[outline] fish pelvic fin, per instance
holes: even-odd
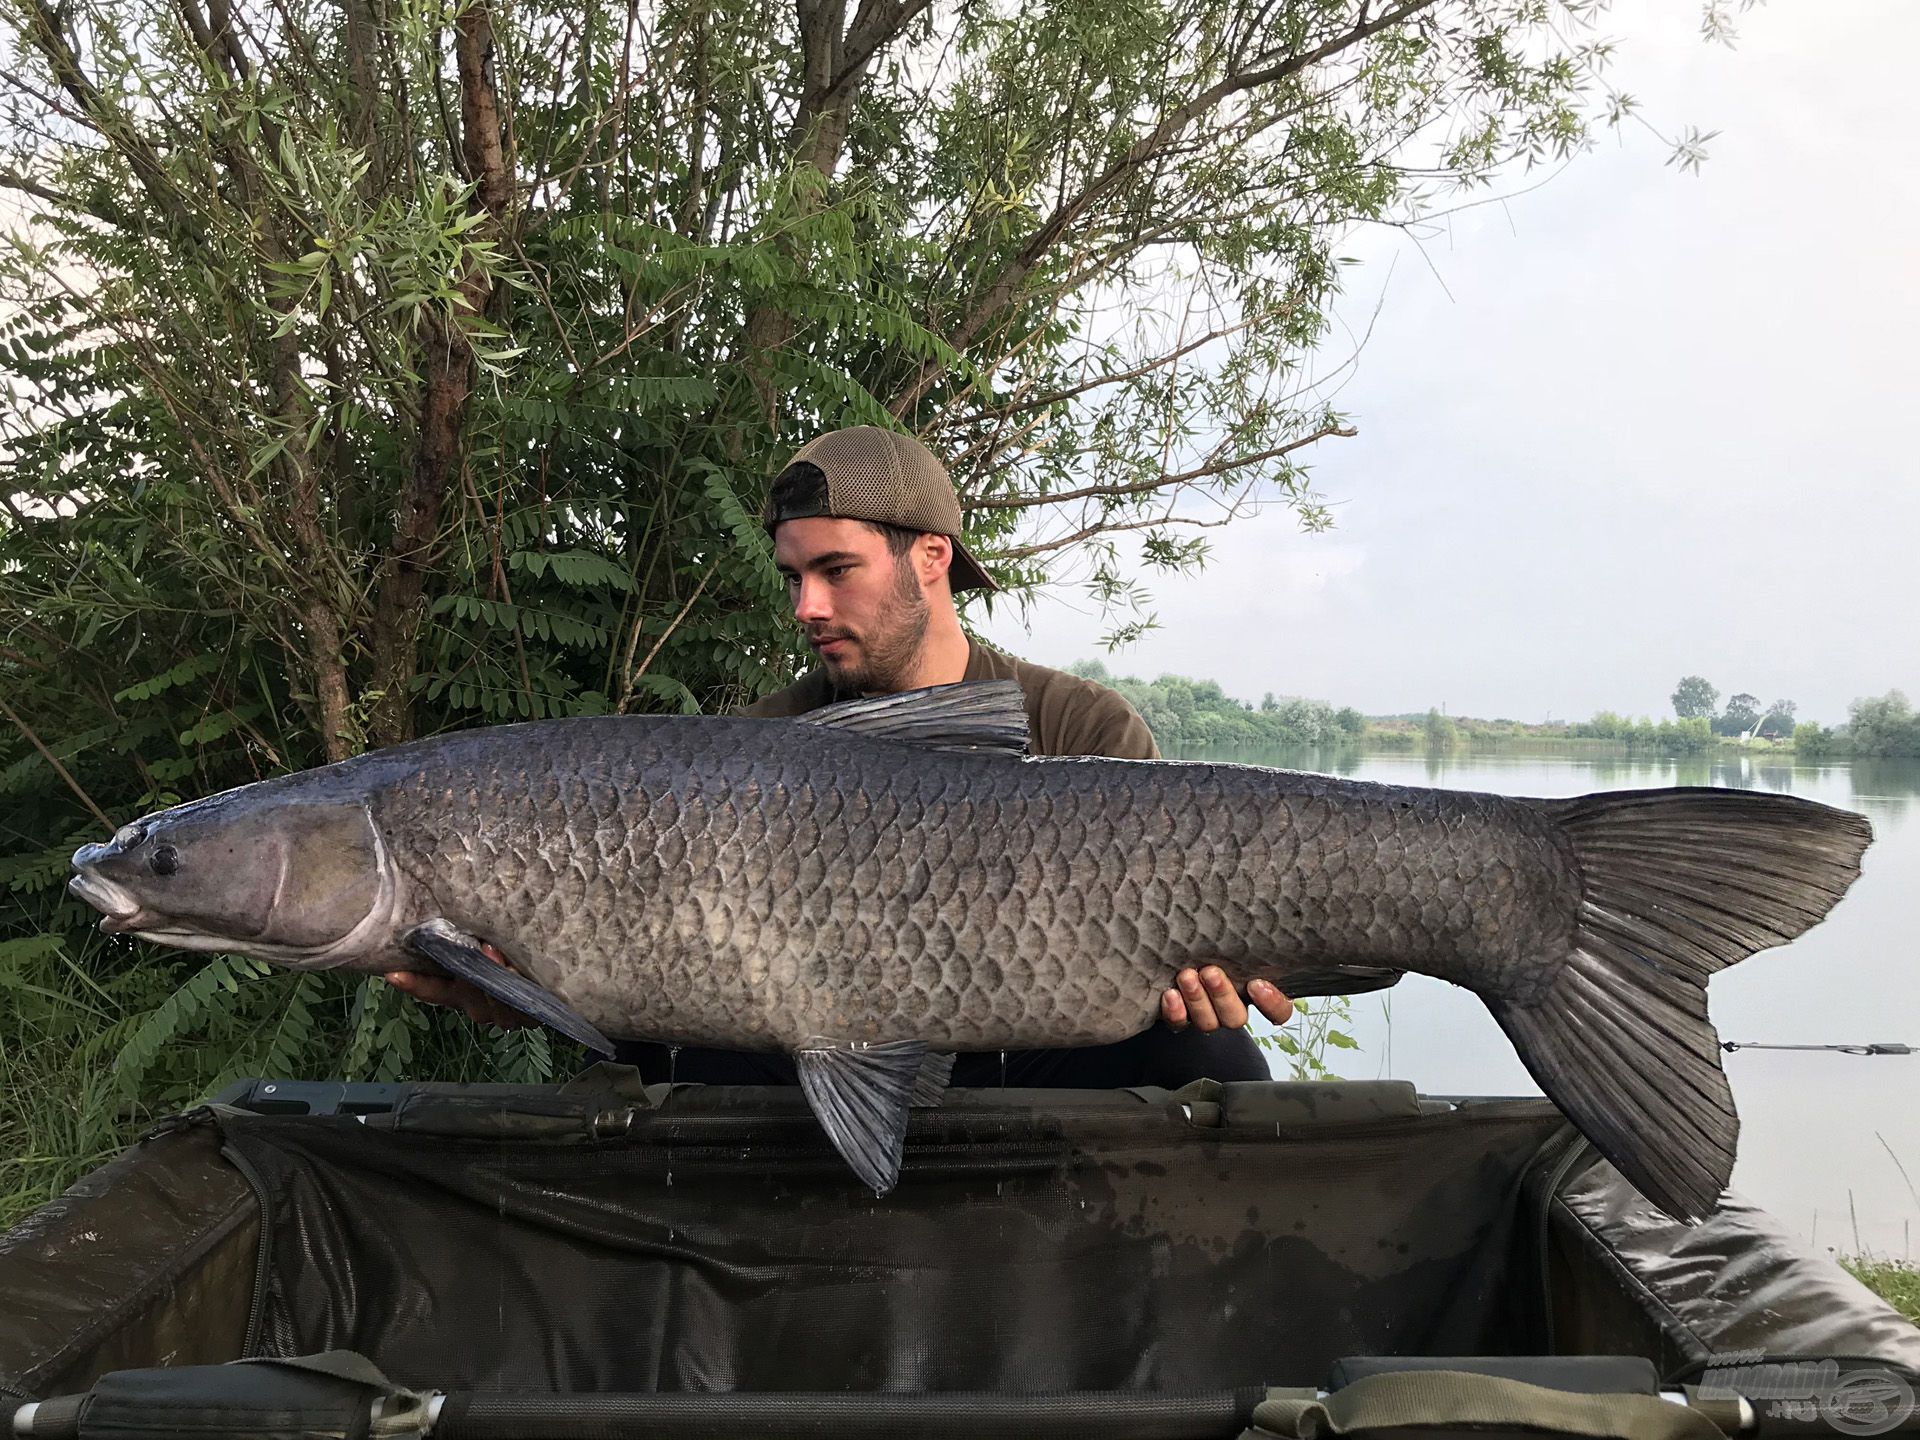
[[[1711,1212],[1728,1185],[1739,1124],[1704,990],[1711,975],[1757,951],[1790,941],[1826,916],[1855,880],[1872,830],[1864,817],[1797,798],[1729,789],[1684,788],[1599,794],[1568,801],[1534,802],[1561,825],[1577,860],[1583,890],[1572,949],[1550,988],[1522,1003],[1496,1002],[1490,1007],[1544,1091],[1642,1194],[1676,1219],[1697,1219]]]
[[[409,930],[402,939],[407,948],[434,962],[449,975],[473,984],[489,995],[592,1050],[611,1057],[615,1046],[594,1026],[537,983],[489,959],[480,948],[482,941],[461,931],[443,919],[435,919]]]
[[[811,725],[904,743],[928,750],[959,753],[991,752],[1011,756],[1025,755],[1030,740],[1024,693],[1016,681],[997,680],[958,683],[835,703],[794,718],[791,723]]]
[[[889,1192],[899,1179],[910,1106],[936,1103],[945,1078],[937,1061],[944,1057],[950,1075],[952,1056],[933,1056],[923,1041],[911,1040],[862,1044],[819,1039],[797,1050],[794,1057],[803,1094],[831,1142],[859,1179],[879,1197]]]
[[[910,1104],[912,1108],[936,1108],[942,1105],[957,1057],[953,1053],[929,1051],[922,1062],[916,1078]]]

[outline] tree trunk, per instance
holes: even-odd
[[[788,141],[794,168],[812,167],[828,183],[840,161],[872,58],[898,37],[931,0],[865,0],[849,28],[847,21],[847,0],[798,0],[799,37],[802,49],[803,87]],[[777,428],[777,407],[769,357],[791,340],[795,327],[793,317],[776,306],[760,305],[748,312],[744,336],[749,368],[768,427]]]
[[[423,392],[413,465],[397,511],[394,534],[377,582],[372,641],[373,665],[369,712],[370,739],[381,746],[412,738],[411,684],[416,674],[425,582],[447,498],[465,460],[464,431],[473,382],[473,351],[458,316],[436,317],[427,325],[421,364]],[[462,159],[467,175],[476,182],[476,202],[491,218],[476,232],[481,238],[501,232],[512,201],[512,179],[507,170],[501,111],[494,81],[491,13],[486,0],[474,0],[457,17],[456,49],[460,89]],[[494,297],[492,279],[476,265],[458,280],[461,313],[481,315]]]

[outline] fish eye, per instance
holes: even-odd
[[[170,845],[162,845],[153,852],[149,862],[150,868],[154,874],[164,876],[174,874],[178,867],[177,849]]]

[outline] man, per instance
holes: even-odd
[[[1147,726],[1121,695],[1089,681],[1013,659],[973,642],[960,625],[954,593],[996,587],[960,541],[961,510],[945,468],[921,442],[873,426],[823,434],[799,450],[771,486],[764,518],[797,620],[821,665],[794,685],[754,703],[745,713],[768,718],[795,716],[845,698],[968,681],[1011,678],[1025,693],[1032,753],[1154,760],[1159,755]],[[1160,1000],[1163,1023],[1117,1045],[959,1057],[952,1080],[959,1085],[1115,1087],[1182,1084],[1194,1078],[1263,1079],[1270,1074],[1259,1049],[1245,1032],[1247,1006],[1217,966],[1184,970]],[[618,1058],[637,1065],[646,1078],[741,1084],[795,1083],[788,1058],[637,1044],[622,1047]],[[477,1021],[512,1025],[522,1018],[461,981],[397,973],[386,978],[420,999],[457,1006]],[[1274,986],[1257,980],[1247,998],[1276,1025],[1289,1019],[1293,1004]]]

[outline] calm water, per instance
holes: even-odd
[[[1450,757],[1244,749],[1186,756],[1327,771],[1361,779],[1521,795],[1564,796],[1599,790],[1682,784],[1754,788],[1791,793],[1867,814],[1876,832],[1860,880],[1827,920],[1790,946],[1759,954],[1713,979],[1709,1010],[1723,1040],[1803,1043],[1920,1042],[1920,761],[1865,761],[1814,766],[1746,757],[1668,761],[1515,751],[1459,751]],[[1742,1050],[1724,1057],[1743,1124],[1734,1189],[1774,1213],[1816,1247],[1920,1257],[1920,1058]],[[1352,1077],[1409,1079],[1426,1093],[1531,1094],[1539,1092],[1482,1004],[1467,991],[1411,974],[1390,992],[1353,1001],[1358,1052],[1334,1052],[1335,1068]]]

